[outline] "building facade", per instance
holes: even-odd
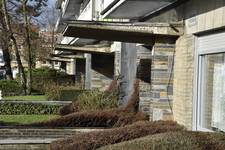
[[[81,45],[85,45],[99,41],[105,40],[114,41],[110,43],[110,52],[113,53],[114,61],[114,76],[120,74],[122,78],[122,102],[128,100],[130,95],[135,78],[141,79],[140,90],[140,109],[149,114],[151,120],[165,120],[172,119],[183,125],[191,130],[210,131],[225,131],[225,105],[224,88],[225,76],[224,67],[225,61],[224,57],[225,47],[224,41],[225,33],[224,29],[225,25],[225,1],[221,0],[190,0],[186,1],[182,0],[155,1],[107,0],[73,1],[67,0],[57,2],[61,8],[65,18],[62,15],[58,24],[58,29],[63,30],[65,36],[71,36],[65,38],[83,41]],[[87,81],[93,79],[90,72],[87,72],[92,66],[86,64],[86,81],[87,85],[92,85]],[[85,53],[86,60],[91,59],[100,58],[92,53]],[[62,23],[66,20],[87,20],[85,21],[67,23],[66,30]],[[72,46],[77,45],[71,41],[65,44],[73,43]],[[88,19],[84,19],[88,16],[93,16]],[[126,25],[127,22],[134,24]],[[168,26],[168,30],[163,30]],[[133,28],[133,32],[128,29]],[[81,39],[86,37],[86,41]],[[74,10],[75,6],[79,9]],[[104,23],[110,21],[110,24]],[[83,31],[86,31],[85,35]]]

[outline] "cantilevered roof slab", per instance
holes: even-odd
[[[116,41],[127,42],[140,43],[149,44],[153,44],[156,37],[173,37],[175,38],[179,36],[183,33],[183,28],[181,24],[173,24],[161,23],[126,23],[104,22],[82,21],[69,21],[68,23],[67,21],[67,26],[63,34],[65,36],[84,38],[89,38],[100,40]]]
[[[76,17],[76,15],[78,15],[80,11],[80,6],[83,0],[66,0],[63,2],[62,11],[62,18],[65,19],[71,19]]]
[[[88,47],[78,47],[71,45],[62,44],[58,44],[55,46],[55,50],[64,51],[76,52],[85,53],[100,53],[111,54],[111,48],[109,47],[96,47],[98,46],[94,47],[95,46],[91,47],[92,46]]]
[[[84,59],[85,57],[84,56],[71,54],[69,55],[55,54],[50,54],[50,58],[57,58],[68,59],[72,60],[70,59]]]
[[[56,57],[52,57],[47,59],[48,61],[59,62],[71,62],[71,59],[62,58]]]
[[[107,5],[107,7],[100,13],[105,17],[103,18],[108,18],[127,19],[138,19],[150,13],[152,13],[158,11],[158,10],[173,4],[179,1],[180,0],[111,0],[111,4]],[[109,0],[105,0],[103,1],[107,1]]]

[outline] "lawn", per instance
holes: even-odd
[[[21,100],[24,101],[22,100],[27,101],[45,101],[46,99],[45,95],[30,95],[28,96],[15,96],[3,97],[3,100]]]
[[[5,125],[21,125],[33,123],[38,122],[45,121],[55,118],[59,117],[56,115],[0,115],[0,122],[1,122]]]

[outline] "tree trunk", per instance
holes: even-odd
[[[10,52],[9,54],[8,44],[2,41],[2,45],[1,43],[3,53],[3,57],[5,65],[6,75],[6,79],[9,80],[13,80],[12,72],[11,65]]]
[[[7,37],[9,37],[7,32],[6,25],[3,18],[3,15],[0,11],[0,24],[2,25],[3,31],[2,29],[2,34],[0,38],[1,38],[0,41],[1,41],[0,43],[2,48],[3,54],[4,64],[5,62],[6,78],[8,80],[12,80],[13,78],[11,66],[11,62],[9,50],[9,42],[8,44],[9,38]]]
[[[21,83],[24,91],[25,96],[26,94],[26,78],[24,68],[22,64],[21,58],[19,52],[16,39],[13,34],[13,32],[11,26],[10,20],[7,9],[6,5],[6,3],[7,5],[6,0],[3,0],[2,2],[2,6],[3,10],[4,18],[6,24],[7,30],[9,33],[7,34],[10,34],[10,37],[12,41],[12,43],[14,47],[16,58],[17,63],[20,76]]]
[[[29,95],[31,94],[32,84],[32,56],[31,49],[30,34],[30,24],[28,18],[27,10],[26,5],[28,1],[29,0],[25,0],[23,1],[23,5],[24,21],[25,35],[26,43],[28,54],[28,67],[27,82],[27,94]]]
[[[21,58],[19,52],[17,44],[17,42],[14,36],[11,37],[15,52],[16,58],[17,63],[20,77],[21,82],[25,96],[27,93],[26,89],[27,91],[26,82],[26,77],[23,65],[22,64]]]

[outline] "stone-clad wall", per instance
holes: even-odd
[[[145,82],[141,80],[141,82],[139,84],[140,89],[139,94],[140,98],[139,109],[143,112],[147,114],[151,113],[150,112],[151,93],[151,87],[150,83],[146,82]],[[139,64],[141,59],[152,59],[152,53],[151,48],[147,48],[142,46],[137,46],[137,67]],[[151,69],[151,63],[149,63],[148,68],[140,68],[143,69]],[[151,78],[150,74],[149,77],[150,78]]]
[[[150,120],[168,120],[173,119],[172,116],[172,112],[170,108],[171,108],[173,99],[173,64],[175,45],[173,44],[169,44],[169,40],[160,40],[159,42],[158,40],[154,46],[154,55],[152,61],[151,82],[151,97],[150,112],[151,110],[150,116]]]
[[[112,80],[112,79],[109,78],[100,73],[99,73],[96,71],[92,69],[91,85],[91,89],[99,89],[100,91],[104,91],[110,84]]]
[[[193,110],[192,106],[193,96],[193,89],[194,69],[194,44],[195,46],[194,40],[194,36],[192,35],[184,35],[177,40],[176,45],[176,53],[174,71],[174,101],[173,106],[174,116],[174,120],[178,122],[179,124],[184,125],[189,129],[193,128],[192,127],[192,114]]]

